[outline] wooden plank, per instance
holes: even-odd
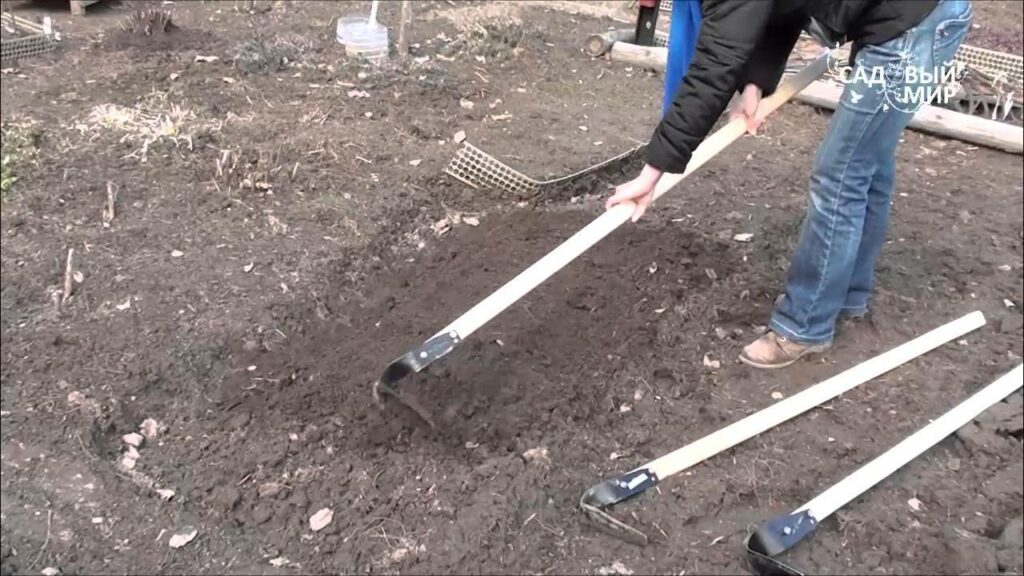
[[[1024,154],[1024,128],[958,112],[935,106],[925,106],[915,114],[909,125],[913,129],[928,133],[994,148],[1017,154]],[[796,100],[832,110],[837,106],[843,90],[842,86],[830,82],[816,81],[795,96]]]

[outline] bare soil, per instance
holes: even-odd
[[[465,186],[443,175],[457,133],[535,178],[567,174],[647,140],[657,118],[661,79],[581,52],[585,34],[622,24],[560,1],[494,9],[490,3],[418,2],[411,62],[376,68],[349,61],[333,37],[333,18],[367,8],[368,3],[260,3],[252,14],[214,2],[175,5],[176,31],[144,39],[118,30],[125,7],[97,6],[84,20],[56,14],[68,37],[62,52],[23,63],[2,75],[2,119],[39,131],[38,149],[3,200],[0,307],[2,438],[2,573],[31,574],[51,566],[65,573],[743,573],[742,541],[751,525],[803,503],[1021,361],[1022,345],[1022,168],[1020,157],[908,132],[899,153],[898,195],[870,320],[842,324],[836,347],[823,358],[774,373],[751,371],[734,358],[766,323],[803,216],[808,171],[830,115],[796,103],[782,108],[758,137],[744,138],[666,198],[641,222],[618,231],[488,325],[408,386],[437,417],[431,430],[398,406],[374,406],[369,387],[390,360],[417,345],[600,213],[606,190],[637,170],[633,162],[531,202]],[[1022,573],[1022,412],[1019,392],[824,522],[788,559],[813,573]],[[985,311],[988,326],[694,468],[616,511],[654,537],[644,549],[613,539],[585,522],[576,504],[585,488],[687,443],[857,363],[972,310]],[[1004,36],[1021,27],[1002,16],[1019,8],[978,1],[979,21]],[[159,424],[127,468],[123,438],[150,417]],[[439,235],[432,225],[458,214],[480,218]],[[72,294],[61,303],[67,252],[74,248]],[[182,548],[169,548],[170,535],[191,525],[198,535]],[[314,533],[308,519],[324,507],[334,511],[330,525]],[[117,194],[114,220],[103,226],[109,182]],[[385,3],[382,18],[396,35],[397,3]],[[755,235],[749,244],[731,240],[742,231]]]

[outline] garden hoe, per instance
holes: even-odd
[[[748,537],[745,544],[751,566],[757,574],[770,575],[803,576],[801,572],[775,558],[795,545],[813,532],[824,519],[966,424],[990,407],[1022,387],[1024,383],[1024,364],[1015,368],[943,415],[828,489],[790,514],[772,519],[764,523]]]
[[[432,425],[430,418],[423,410],[400,395],[397,386],[400,380],[413,373],[417,373],[452,351],[463,340],[630,219],[635,207],[634,203],[624,203],[611,208],[503,286],[470,309],[421,345],[391,362],[373,386],[374,398],[381,403],[384,394],[393,396],[403,402]],[[656,200],[745,133],[745,122],[737,117],[708,137],[693,153],[685,172],[681,174],[664,174],[655,189],[654,194]],[[775,93],[761,101],[757,115],[763,119],[826,71],[829,51],[781,84]]]
[[[707,459],[803,413],[864,383],[888,372],[944,344],[954,340],[984,325],[986,321],[981,311],[976,311],[918,337],[796,394],[614,479],[604,481],[588,489],[580,499],[580,507],[596,525],[613,535],[637,544],[647,544],[647,535],[615,518],[606,511],[609,507],[643,492],[662,481]]]

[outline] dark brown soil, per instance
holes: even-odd
[[[844,324],[830,354],[777,373],[751,371],[734,358],[767,321],[803,214],[808,171],[829,115],[803,105],[787,104],[756,138],[742,139],[665,199],[639,225],[625,226],[472,336],[445,359],[403,384],[437,419],[433,430],[396,405],[374,406],[370,386],[390,360],[417,345],[602,212],[604,192],[637,169],[625,165],[531,203],[467,187],[443,176],[456,131],[536,178],[566,174],[648,138],[660,98],[659,78],[581,54],[581,38],[614,22],[534,6],[475,40],[447,2],[423,2],[413,32],[414,56],[430,59],[377,70],[349,62],[333,39],[332,18],[367,6],[303,2],[248,15],[225,3],[176,5],[177,31],[152,43],[116,32],[120,8],[75,21],[64,53],[24,63],[2,78],[3,121],[34,124],[42,133],[36,163],[24,166],[2,209],[2,565],[4,573],[31,574],[52,566],[66,573],[743,573],[742,541],[751,525],[801,504],[1021,361],[1023,171],[1019,157],[908,132],[900,152],[898,195],[871,320]],[[1022,573],[1022,396],[1018,393],[824,522],[788,559],[813,573]],[[726,425],[908,339],[978,308],[987,314],[988,326],[686,472],[615,512],[654,537],[644,549],[611,538],[586,523],[576,505],[584,489]],[[167,112],[171,103],[192,114],[177,134],[148,146],[88,118],[97,105],[140,106]],[[161,424],[130,471],[120,466],[126,435],[150,417]],[[82,277],[63,306],[59,302],[68,248]],[[458,212],[480,218],[438,236],[431,225]],[[108,180],[118,191],[116,218],[102,226]],[[167,546],[172,532],[195,526],[197,538],[178,550]],[[308,518],[325,507],[334,510],[331,524],[313,533]],[[383,20],[393,27],[397,5],[385,4]],[[755,234],[748,244],[731,240],[740,231]],[[153,489],[174,490],[166,502]]]

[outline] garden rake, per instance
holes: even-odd
[[[635,203],[624,203],[612,207],[499,289],[474,306],[422,344],[391,362],[373,386],[374,399],[380,404],[384,395],[393,396],[411,408],[432,425],[431,419],[422,409],[401,396],[397,388],[398,382],[413,373],[417,373],[449,353],[466,338],[627,221],[634,212]],[[747,129],[743,119],[735,118],[708,137],[694,151],[685,171],[680,174],[665,174],[655,188],[654,199],[659,198],[743,135]],[[762,119],[774,111],[798,92],[823,75],[827,68],[830,50],[779,85],[775,93],[761,101],[757,114]]]

